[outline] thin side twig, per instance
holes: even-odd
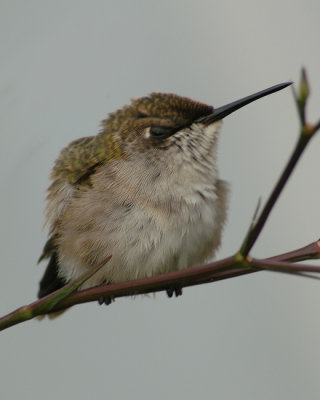
[[[320,128],[320,122],[314,125],[312,125],[306,122],[306,114],[305,110],[310,91],[309,88],[306,71],[303,68],[302,72],[300,85],[298,90],[293,90],[294,98],[296,103],[301,125],[300,131],[300,135],[294,150],[286,166],[261,212],[256,222],[252,223],[239,251],[245,258],[247,256],[254,245],[260,234],[274,206],[287,182],[310,140]]]

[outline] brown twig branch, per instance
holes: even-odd
[[[244,259],[237,254],[233,256],[219,261],[196,267],[184,270],[172,272],[147,278],[110,285],[105,285],[76,292],[73,291],[103,266],[108,259],[103,262],[76,281],[46,297],[28,305],[20,308],[5,316],[0,319],[0,330],[1,330],[43,314],[60,311],[74,305],[93,301],[97,301],[102,297],[108,297],[115,298],[140,294],[152,293],[162,291],[176,285],[180,288],[203,284],[243,275],[267,269],[272,270],[290,272],[294,273],[308,271],[320,273],[320,267],[304,265],[297,265],[289,264],[288,261],[292,262],[297,261],[320,258],[320,242],[317,241],[297,250],[261,260],[248,258]],[[60,300],[57,302],[58,295]]]

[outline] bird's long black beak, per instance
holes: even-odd
[[[218,120],[220,120],[237,110],[246,105],[263,97],[283,89],[292,84],[294,82],[286,82],[271,87],[251,95],[235,101],[221,107],[214,109],[213,113],[203,117],[199,118],[196,122],[200,122],[206,125],[209,125]]]

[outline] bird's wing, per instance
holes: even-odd
[[[58,235],[56,229],[59,225],[64,212],[67,208],[70,201],[70,187],[87,187],[91,185],[90,179],[92,174],[102,165],[107,162],[109,153],[103,139],[96,136],[79,138],[72,142],[65,148],[61,152],[58,158],[55,162],[51,175],[52,182],[48,189],[47,203],[47,220],[50,224],[50,232],[51,236],[47,242],[40,257],[39,262],[44,259],[54,256],[56,249],[56,242]]]

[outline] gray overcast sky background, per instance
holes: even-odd
[[[35,264],[48,234],[42,229],[45,192],[51,167],[60,150],[72,139],[97,133],[100,120],[133,98],[155,91],[173,92],[218,106],[272,85],[288,80],[298,81],[301,67],[307,67],[312,88],[309,111],[311,122],[319,118],[320,90],[319,16],[320,4],[318,0],[220,1],[145,0],[137,1],[68,0],[46,1],[1,0],[0,5],[0,177],[1,193],[0,226],[1,245],[0,314],[4,314],[35,299],[38,282],[45,266]],[[162,293],[150,298],[122,299],[107,308],[92,304],[75,307],[56,320],[31,321],[0,333],[0,398],[5,399],[157,399],[318,399],[320,390],[320,324],[319,319],[320,285],[318,281],[265,272],[244,277],[187,289],[182,297],[172,301]],[[220,136],[219,159],[221,176],[230,182],[232,191],[228,222],[218,257],[225,257],[236,251],[246,231],[259,197],[266,198],[293,148],[298,132],[298,120],[290,89],[287,89],[250,105],[226,119]],[[283,194],[253,252],[254,256],[269,256],[303,246],[319,237],[319,136],[313,140]]]

